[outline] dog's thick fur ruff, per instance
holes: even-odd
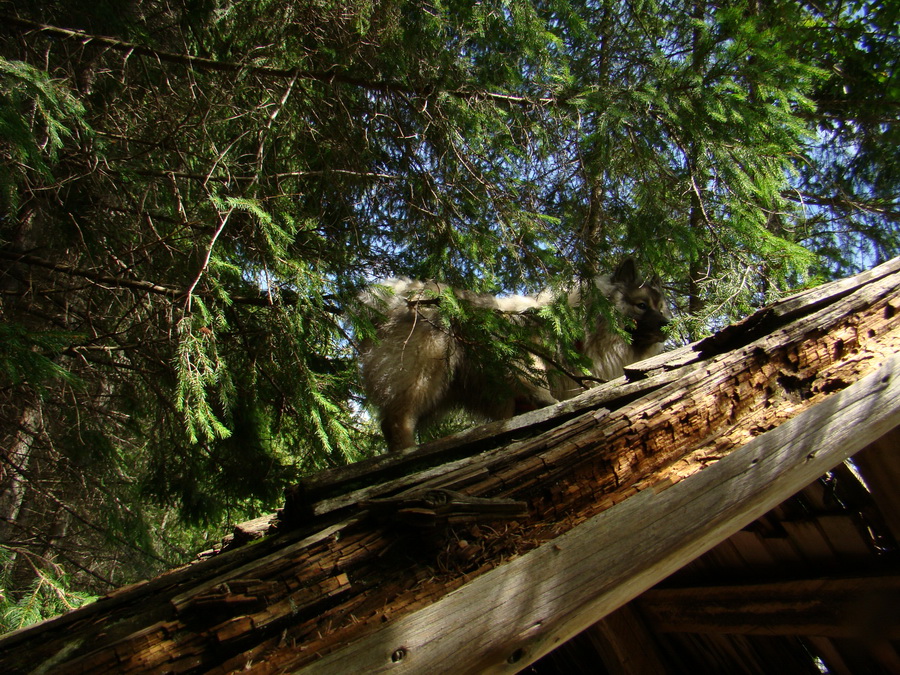
[[[385,281],[362,294],[362,302],[378,312],[376,339],[365,339],[361,345],[361,373],[368,399],[381,413],[381,426],[390,452],[414,445],[416,430],[421,422],[461,408],[483,419],[504,419],[524,411],[549,405],[580,393],[584,388],[540,357],[533,357],[530,363],[511,367],[505,377],[486,372],[461,338],[441,321],[436,298],[447,292],[477,308],[494,310],[512,318],[550,304],[555,297],[547,292],[534,296],[495,296],[454,289],[443,284],[399,278]],[[633,261],[629,258],[612,275],[597,277],[593,282],[625,320],[631,338],[630,343],[609,328],[606,319],[600,315],[586,331],[585,341],[576,347],[591,361],[591,375],[603,382],[621,376],[626,365],[660,353],[666,337],[662,330],[671,318],[658,277],[646,283],[639,278]],[[572,307],[581,304],[582,294],[577,290],[566,295]]]

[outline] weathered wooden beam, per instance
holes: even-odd
[[[759,338],[772,333],[789,322],[817,311],[830,305],[835,305],[837,301],[900,271],[900,258],[896,258],[877,267],[854,276],[810,289],[805,290],[777,301],[740,321],[726,327],[717,333],[698,342],[695,348],[696,351],[708,354],[722,353],[750,343]]]
[[[310,664],[309,672],[325,675],[364,671],[370,673],[514,673],[635,597],[755,519],[858,450],[900,424],[900,356],[893,357],[872,374],[692,476],[658,493],[646,490],[579,525],[562,536],[483,575],[435,603],[410,614]],[[277,667],[293,667],[299,658],[277,659]]]
[[[741,585],[681,588],[658,588],[647,591],[634,602],[651,629],[662,632],[813,636],[837,638],[863,638],[871,640],[900,639],[900,575],[836,579],[810,579]]]
[[[367,488],[411,476],[430,467],[443,467],[451,462],[489,449],[503,446],[547,429],[588,410],[615,409],[639,397],[645,396],[672,382],[680,381],[688,371],[708,357],[745,346],[800,318],[816,313],[859,290],[897,274],[900,270],[900,257],[855,276],[801,292],[776,302],[709,338],[625,368],[628,377],[588,391],[579,397],[510,419],[479,426],[403,452],[384,455],[343,467],[323,471],[303,480],[289,493],[288,518],[300,520],[305,516],[322,514],[329,510],[342,508],[356,496],[364,495]],[[878,287],[891,287],[891,281]]]
[[[842,284],[839,294],[818,291],[814,312],[795,308],[781,315],[770,333],[754,327],[750,341],[740,331],[726,342],[678,350],[666,366],[657,360],[633,369],[643,380],[613,382],[564,405],[558,418],[551,408],[527,424],[512,422],[495,438],[480,430],[459,448],[448,446],[431,455],[423,449],[373,467],[374,478],[355,469],[308,482],[295,503],[287,505],[279,534],[217,556],[0,641],[0,670],[35,669],[53,673],[254,669],[258,672],[348,667],[352,670],[516,670],[706,549],[766,505],[804,486],[795,479],[804,466],[813,472],[807,483],[829,468],[818,456],[837,462],[870,432],[883,434],[900,401],[877,395],[897,380],[873,381],[868,399],[859,388],[863,377],[900,348],[900,273],[882,270],[863,283]],[[465,525],[425,531],[372,516],[382,504],[407,504],[428,489],[462,495],[451,510],[427,516],[432,524],[445,515],[469,519]],[[513,521],[471,522],[473,512],[513,506],[522,515]],[[849,393],[875,404],[872,418],[854,428],[861,410]],[[779,434],[789,420],[815,412],[821,413]],[[840,440],[852,429],[856,435],[834,450],[829,426]]]
[[[624,474],[612,476],[614,488],[628,481],[627,473],[661,466],[683,455],[698,440],[761,408],[771,408],[773,398],[797,397],[799,409],[813,400],[816,373],[900,324],[900,258],[861,276],[867,281],[845,280],[801,294],[814,296],[813,308],[804,313],[797,298],[783,301],[785,308],[760,310],[767,319],[748,318],[747,337],[740,332],[718,341],[709,339],[635,366],[643,378],[633,383],[620,379],[565,402],[516,419],[487,425],[406,453],[324,473],[303,481],[290,495],[283,514],[288,522],[302,522],[307,518],[344,510],[359,502],[429,485],[462,489],[467,476],[489,476],[526,490],[535,483],[526,476],[529,470],[541,481],[549,461],[562,465],[598,440],[588,438],[596,427],[604,427],[605,446],[594,464],[609,456],[614,475],[623,466]],[[752,341],[745,338],[759,334],[761,324],[773,331]],[[734,348],[718,357],[719,350],[726,344]],[[362,473],[367,466],[373,470],[372,476]],[[842,385],[819,382],[819,387]],[[762,426],[778,423],[761,419]],[[544,450],[556,446],[551,457]],[[606,423],[598,421],[612,411]],[[456,475],[464,482],[454,484]]]

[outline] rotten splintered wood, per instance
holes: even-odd
[[[509,499],[472,497],[456,491],[437,488],[416,492],[402,496],[368,500],[360,503],[362,507],[367,509],[378,519],[398,523],[431,528],[525,517],[528,512],[527,502]]]
[[[504,423],[488,425],[505,438],[499,445],[475,446],[480,452],[473,455],[447,455],[448,450],[459,453],[463,447],[438,444],[395,458],[376,461],[377,480],[358,473],[358,467],[305,480],[290,495],[283,514],[287,522],[301,522],[310,516],[338,512],[366,500],[424,487],[443,487],[479,494],[519,498],[536,489],[555,465],[570,470],[582,462],[596,466],[605,462],[613,469],[584,498],[625,485],[634,473],[655,469],[678,458],[707,434],[716,434],[736,421],[772,406],[772,398],[796,398],[798,411],[812,398],[815,373],[860,347],[870,332],[877,335],[900,323],[896,315],[900,308],[898,264],[894,261],[886,266],[892,273],[868,273],[869,284],[840,283],[836,296],[848,302],[825,303],[826,291],[816,289],[815,298],[816,313],[803,314],[792,299],[785,302],[793,322],[719,357],[701,358],[697,350],[706,340],[673,356],[680,368],[667,371],[655,358],[641,369],[652,368],[655,374],[635,383],[616,381],[555,408],[536,412],[546,417],[530,417],[531,433],[517,425],[522,435],[510,437]],[[868,315],[848,319],[849,307],[868,307]],[[775,425],[762,411],[760,425]],[[602,447],[598,448],[597,428],[601,429]],[[842,386],[820,382],[818,387]],[[548,414],[555,424],[547,428]]]
[[[695,475],[659,493],[647,490],[601,513],[558,538],[478,578],[439,601],[381,629],[312,664],[307,672],[325,675],[364,671],[370,673],[514,673],[646,590],[755,519],[835,465],[900,424],[900,356],[892,357],[878,370],[846,390],[758,438]],[[391,655],[405,654],[400,662]]]
[[[807,333],[817,328],[826,332],[836,317],[827,309],[856,292],[882,293],[887,289],[896,288],[900,262],[898,258],[859,275],[798,293],[775,303],[708,338],[626,368],[630,380],[624,378],[589,391],[579,397],[511,419],[483,425],[413,449],[381,456],[346,467],[323,471],[302,480],[287,493],[287,503],[280,516],[288,523],[300,523],[384,493],[414,486],[433,469],[435,473],[443,473],[457,463],[466,464],[472,456],[534,436],[588,411],[596,415],[607,409],[616,409],[638,398],[649,396],[663,387],[676,383],[683,386],[686,376],[705,365],[709,358],[744,347],[793,323],[808,317],[801,329]],[[841,305],[837,312],[847,312],[847,305]]]
[[[799,301],[753,326],[750,341],[739,331],[698,351],[696,345],[634,367],[641,381],[617,381],[532,417],[471,431],[469,435],[309,480],[286,506],[278,533],[250,546],[234,549],[105,599],[39,627],[0,640],[0,671],[42,670],[46,672],[207,671],[251,670],[262,673],[349,666],[351,671],[372,672],[386,668],[416,672],[516,670],[710,546],[774,501],[782,500],[827,469],[897,414],[900,399],[877,394],[888,384],[866,379],[873,388],[867,404],[851,405],[864,377],[900,348],[900,275],[896,261],[858,280],[816,290],[812,312]],[[379,504],[405,504],[425,490],[451,491],[470,498],[527,503],[521,517],[435,529],[429,535],[372,517]],[[823,415],[789,427],[789,421],[816,411]],[[832,434],[842,446],[830,447]]]

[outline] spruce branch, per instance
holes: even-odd
[[[532,98],[525,96],[471,89],[441,89],[434,87],[412,87],[395,81],[366,79],[335,70],[314,70],[298,68],[278,68],[267,66],[256,66],[238,62],[230,62],[162,50],[106,36],[92,34],[79,30],[63,28],[0,13],[0,21],[37,33],[43,33],[54,37],[78,41],[84,44],[97,44],[116,51],[144,56],[163,62],[182,64],[200,70],[217,71],[230,73],[245,72],[271,77],[308,80],[331,84],[344,84],[371,91],[400,94],[428,98],[437,93],[445,93],[456,98],[475,101],[484,100],[529,107],[555,105],[565,102],[569,99],[550,96]]]
[[[802,204],[849,210],[863,211],[893,219],[900,219],[900,210],[884,205],[884,200],[870,201],[864,201],[850,198],[846,196],[825,196],[798,190],[789,190],[782,193],[783,198]]]
[[[182,290],[143,280],[116,277],[91,270],[76,267],[66,263],[59,263],[25,253],[0,249],[0,258],[8,261],[51,270],[68,276],[86,279],[97,284],[142,291],[174,298],[184,294]]]
[[[218,238],[224,229],[236,207],[232,206],[221,218],[220,222],[212,237],[206,252],[204,260],[201,266],[191,284],[184,294],[186,299],[185,302],[186,311],[190,312],[191,308],[191,300],[194,292],[209,264],[212,257],[213,249]]]
[[[163,296],[176,300],[187,297],[188,292],[180,288],[143,280],[117,277],[63,263],[59,263],[29,254],[0,249],[0,259],[50,270],[67,276],[86,279],[96,284],[108,287],[135,290]],[[301,297],[293,291],[282,289],[279,299],[261,290],[259,295],[230,295],[230,302],[234,304],[263,307],[294,306],[301,304]],[[331,314],[343,314],[343,309],[329,302],[337,298],[333,296],[321,296],[325,302],[320,308]],[[192,292],[192,295],[207,298],[212,294]]]

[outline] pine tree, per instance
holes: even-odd
[[[855,2],[827,10],[793,0],[744,0],[728,4],[669,1],[500,0],[413,3],[395,0],[144,3],[29,2],[4,2],[0,43],[0,341],[0,435],[3,439],[0,545],[6,547],[10,603],[28,598],[36,567],[56,579],[62,567],[79,587],[100,591],[184,560],[210,531],[277,506],[283,487],[305,472],[358,460],[381,450],[359,391],[354,349],[372,327],[356,296],[373,279],[396,274],[438,279],[483,292],[533,291],[605,272],[629,253],[663,276],[680,311],[673,342],[698,336],[791,289],[897,254],[897,3]],[[465,321],[489,363],[521,361],[529,342],[496,318],[447,301],[447,320]],[[579,323],[560,306],[547,311],[546,330],[572,333]]]

